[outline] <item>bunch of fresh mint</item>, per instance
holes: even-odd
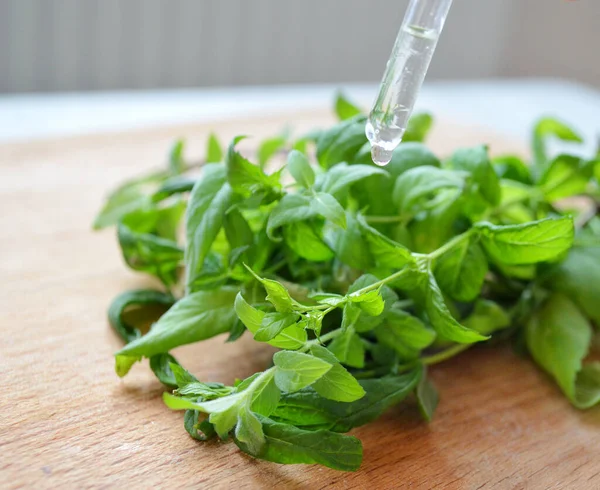
[[[574,406],[585,409],[600,401],[600,362],[582,363],[592,344],[593,324],[600,325],[600,219],[596,216],[599,199],[600,159],[568,155],[548,156],[548,138],[580,143],[577,133],[554,119],[541,119],[533,132],[533,161],[529,166],[516,156],[490,158],[486,146],[459,149],[442,161],[422,144],[432,122],[427,114],[416,115],[390,164],[383,169],[373,165],[364,132],[365,116],[340,95],[335,104],[341,123],[296,140],[284,134],[261,143],[254,164],[235,149],[241,137],[234,139],[224,155],[217,139],[211,135],[199,179],[184,176],[194,166],[184,159],[182,141],[173,146],[168,169],[126,183],[111,194],[95,223],[96,229],[116,224],[125,263],[135,270],[156,276],[164,285],[164,291],[146,290],[127,291],[115,299],[109,310],[110,323],[127,343],[116,355],[116,370],[120,377],[145,356],[158,379],[172,390],[163,396],[168,408],[185,410],[184,427],[195,439],[230,438],[247,454],[277,463],[318,463],[338,470],[357,470],[363,457],[359,439],[342,434],[379,417],[385,410],[413,393],[426,421],[431,419],[439,399],[425,367],[452,357],[478,342],[511,339],[528,350],[535,362],[553,377]],[[231,342],[247,332],[256,340],[280,349],[266,369],[230,386],[198,380],[168,353],[176,347],[227,333]],[[144,335],[126,317],[129,309],[165,311]],[[271,158],[286,155],[287,164],[272,172],[264,170]],[[178,229],[185,227],[185,238],[180,240]]]

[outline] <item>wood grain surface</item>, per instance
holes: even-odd
[[[357,473],[343,473],[316,466],[285,466],[257,461],[243,455],[232,443],[195,443],[183,429],[183,413],[169,411],[160,400],[164,390],[145,364],[137,364],[123,381],[114,374],[112,354],[121,344],[107,324],[106,309],[113,296],[126,289],[152,285],[151,281],[124,268],[113,230],[93,234],[90,224],[108,190],[128,177],[163,164],[169,145],[178,136],[188,137],[191,155],[202,155],[207,132],[213,128],[226,140],[235,134],[273,135],[287,119],[300,131],[330,122],[325,112],[204,125],[178,127],[131,133],[2,145],[0,149],[0,382],[0,488],[365,488],[374,489],[401,488],[498,489],[600,488],[600,409],[581,412],[572,409],[547,377],[506,348],[477,347],[431,371],[442,397],[435,419],[429,426],[421,421],[413,401],[390,410],[382,419],[353,431],[364,443],[364,463]],[[177,349],[177,358],[201,379],[228,382],[264,368],[272,353],[246,337],[233,344],[225,344],[222,336],[206,342]],[[432,147],[443,154],[462,144],[490,143],[495,153],[522,148],[482,131],[441,122],[430,139]]]

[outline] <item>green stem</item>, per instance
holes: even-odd
[[[403,218],[400,216],[365,216],[366,221],[369,223],[399,223],[403,222]]]
[[[368,292],[376,289],[388,283],[398,279],[411,270],[408,266],[399,271],[383,279],[361,289],[350,294],[349,296],[353,297],[357,297],[362,295]]]
[[[439,363],[449,359],[471,347],[474,344],[459,344],[451,347],[435,354],[421,358],[421,361],[426,365],[431,365]]]
[[[441,247],[425,256],[431,261],[436,259],[443,255],[462,242],[469,239],[476,230],[475,228],[472,228],[467,231],[455,237]]]
[[[311,340],[306,342],[303,347],[298,350],[298,352],[307,352],[311,346],[316,345],[320,345],[333,339],[342,334],[343,332],[341,328],[332,331],[325,334],[318,339]]]

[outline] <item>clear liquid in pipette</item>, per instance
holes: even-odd
[[[434,52],[438,37],[435,31],[409,25],[402,28],[385,71],[381,89],[366,126],[366,135],[372,146],[372,160],[379,165],[386,165],[391,159],[393,150],[398,146],[404,135],[416,99]]]

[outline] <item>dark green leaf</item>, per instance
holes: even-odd
[[[268,219],[267,228],[267,235],[273,240],[278,240],[273,233],[276,229],[284,225],[300,221],[304,221],[317,215],[318,211],[311,204],[310,198],[304,195],[298,194],[286,194],[271,212]]]
[[[488,268],[487,260],[479,244],[472,240],[465,240],[459,244],[448,252],[444,254],[436,261],[435,270],[435,276],[440,288],[452,298],[458,301],[468,302],[472,301],[480,294]]]
[[[376,264],[381,267],[387,267],[395,269],[401,269],[409,263],[413,261],[412,255],[408,249],[402,245],[395,242],[367,224],[365,217],[358,215],[357,220],[363,236],[367,243],[370,252],[374,259]]]
[[[336,226],[326,225],[324,229],[324,240],[333,251],[338,259],[344,263],[354,268],[361,270],[367,270],[371,268],[373,264],[373,260],[370,254],[367,242],[363,237],[357,220],[355,216],[348,212],[346,215],[346,230]]]
[[[163,353],[152,356],[150,359],[150,367],[160,382],[168,386],[173,387],[177,386],[177,381],[171,369],[171,364],[178,364],[177,360],[174,357],[167,353]]]
[[[310,355],[291,351],[279,351],[273,357],[273,362],[277,368],[275,372],[275,381],[280,390],[287,392],[294,392],[312,384],[320,378],[332,368],[332,364]]]
[[[437,390],[429,377],[428,378],[425,370],[417,386],[416,393],[419,409],[424,419],[429,423],[432,419],[434,413],[439,401],[439,396]]]
[[[260,417],[266,442],[265,447],[261,453],[253,454],[247,446],[236,438],[235,442],[243,450],[261,459],[277,463],[292,464],[320,464],[333,469],[347,471],[355,471],[360,466],[362,459],[362,447],[360,441],[354,437],[339,434],[321,430],[317,431],[306,431],[290,425],[275,422],[267,418]]]
[[[216,433],[213,426],[207,420],[199,421],[199,411],[193,410],[186,410],[184,417],[184,426],[189,435],[193,438],[200,441],[205,441],[211,439],[216,436]]]
[[[500,189],[499,180],[489,159],[487,147],[483,146],[476,146],[478,147],[462,149],[455,151],[447,164],[449,168],[459,170],[468,171],[472,176],[473,182],[477,185],[478,191],[490,205],[495,206],[499,204],[500,200]]]
[[[329,350],[333,353],[340,362],[348,366],[358,368],[363,368],[365,363],[365,348],[359,337],[355,332],[353,327],[349,327],[340,335],[333,340],[328,346]]]
[[[327,130],[322,132],[317,142],[317,158],[321,166],[325,168],[329,168],[338,163],[351,161],[358,151],[367,141],[365,133],[365,128],[366,116],[357,116],[346,120]]]
[[[344,209],[332,195],[324,192],[316,192],[312,197],[310,203],[315,212],[338,226],[342,228],[346,228],[346,215]]]

